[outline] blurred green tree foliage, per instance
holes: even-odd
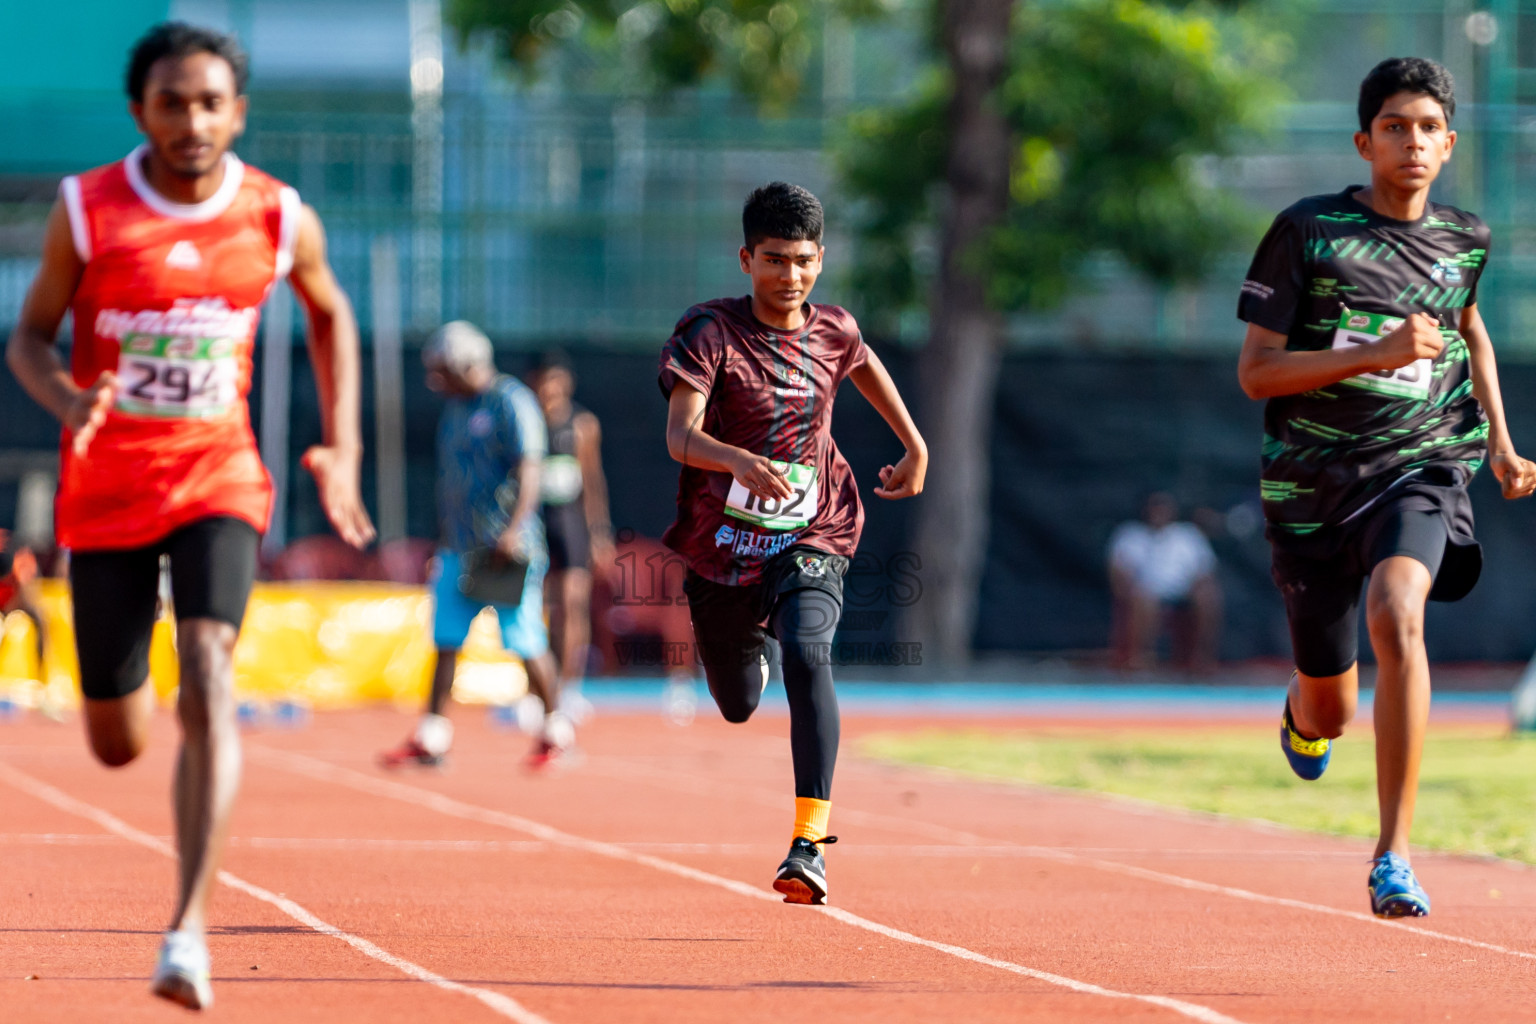
[[[1253,213],[1211,183],[1211,159],[1228,155],[1276,114],[1282,93],[1276,77],[1289,40],[1269,31],[1253,9],[1129,0],[1067,0],[1022,7],[1013,14],[1005,77],[992,100],[1009,133],[1006,215],[967,258],[986,279],[988,304],[1003,310],[1048,310],[1070,295],[1075,273],[1092,257],[1114,252],[1160,285],[1200,280],[1214,258],[1253,232]],[[843,185],[861,202],[859,265],[854,273],[864,321],[883,333],[893,331],[895,313],[930,301],[933,269],[922,265],[921,243],[941,221],[952,148],[953,71],[936,60],[916,98],[898,107],[857,112],[838,154]]]
[[[638,49],[650,85],[662,90],[695,85],[717,74],[729,78],[737,89],[770,111],[782,110],[798,96],[827,15],[865,18],[878,15],[895,0],[585,0],[447,0],[447,20],[463,33],[488,32],[497,37],[506,55],[527,75],[537,74],[544,58],[574,42],[584,50],[594,71],[614,65],[600,58]]]

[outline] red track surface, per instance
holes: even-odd
[[[516,766],[523,740],[488,728],[479,712],[460,712],[457,756],[448,770],[385,775],[370,760],[407,728],[404,717],[381,711],[322,716],[305,731],[249,735],[247,773],[225,867],[245,888],[219,888],[210,939],[218,1003],[210,1019],[253,1022],[716,1021],[1219,1021],[1530,1021],[1536,1001],[1536,872],[1506,864],[1420,853],[1415,862],[1436,906],[1423,923],[1379,923],[1365,913],[1366,844],[1146,808],[1127,802],[973,781],[845,759],[839,768],[829,864],[834,910],[782,906],[766,885],[786,843],[791,807],[785,719],[772,717],[739,728],[708,720],[680,730],[651,717],[602,717],[583,733],[587,761],[555,777],[530,778]],[[146,981],[170,905],[174,861],[152,846],[170,834],[168,791],[174,726],[163,718],[152,753],[125,771],[108,772],[89,761],[77,728],[33,722],[0,727],[0,1021],[171,1021],[187,1014],[150,998]],[[849,721],[844,734],[929,725],[908,719]]]

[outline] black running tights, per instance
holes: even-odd
[[[768,623],[781,651],[782,669],[790,710],[791,746],[797,796],[828,800],[840,736],[840,720],[831,668],[832,644],[840,613],[839,601],[822,591],[806,589],[785,593],[778,600]],[[763,687],[763,668],[756,658],[704,658],[709,688],[725,719],[742,723],[756,710]]]

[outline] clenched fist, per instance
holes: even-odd
[[[1374,346],[1380,369],[1393,370],[1409,365],[1420,359],[1437,357],[1444,348],[1439,320],[1423,312],[1410,315],[1398,329],[1385,336]]]
[[[1512,453],[1493,455],[1490,459],[1490,468],[1500,485],[1503,496],[1508,499],[1524,498],[1536,491],[1536,464]]]
[[[64,426],[71,432],[73,453],[78,457],[84,457],[93,438],[103,424],[117,396],[119,379],[111,371],[103,371],[95,382],[77,395],[64,418]]]
[[[758,498],[780,500],[789,498],[794,492],[787,480],[783,471],[774,466],[769,458],[740,450],[731,470],[734,478]]]

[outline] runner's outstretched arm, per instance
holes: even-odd
[[[731,473],[734,478],[759,497],[782,499],[790,497],[793,492],[784,476],[768,458],[722,442],[701,430],[706,404],[706,396],[680,380],[670,392],[666,438],[669,454],[677,461],[689,466],[714,471]]]
[[[906,453],[897,464],[884,466],[879,473],[880,485],[873,492],[882,498],[897,499],[920,494],[923,489],[928,461],[927,448],[888,372],[873,351],[869,351],[865,362],[850,373],[849,378],[890,427],[906,449]]]
[[[360,362],[358,329],[350,302],[337,283],[327,259],[323,227],[313,208],[302,207],[290,280],[308,315],[307,341],[322,412],[323,444],[307,450],[302,463],[315,477],[322,505],[335,531],[348,543],[360,549],[372,541],[376,533],[361,499],[359,482],[362,451],[360,419]]]
[[[56,201],[46,224],[41,266],[26,299],[6,351],[6,363],[28,394],[72,432],[76,454],[84,455],[93,436],[105,418],[116,395],[116,375],[105,371],[90,388],[80,389],[60,357],[55,341],[58,328],[74,297],[84,266],[74,248],[66,209],[62,201]]]
[[[611,520],[607,485],[601,458],[601,429],[597,417],[590,413],[581,413],[574,420],[576,455],[582,471],[584,512],[591,541],[591,559],[594,566],[611,567],[613,553]]]
[[[1512,499],[1529,496],[1536,488],[1536,464],[1517,455],[1507,426],[1498,378],[1494,350],[1485,325],[1475,304],[1463,309],[1460,322],[1460,333],[1467,344],[1474,392],[1487,417],[1489,425],[1488,449],[1490,468],[1500,483],[1505,498]]]
[[[1425,313],[1415,313],[1407,318],[1402,327],[1374,343],[1335,349],[1295,351],[1286,350],[1287,335],[1249,323],[1238,365],[1239,384],[1251,399],[1262,399],[1311,391],[1363,373],[1401,368],[1421,358],[1435,358],[1444,347],[1437,320]]]

